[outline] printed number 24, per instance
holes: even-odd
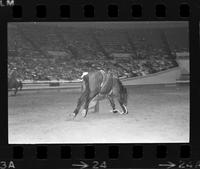
[[[103,168],[107,168],[106,161],[104,161],[101,163],[98,162],[100,161],[93,161],[93,165],[92,168],[95,169]]]

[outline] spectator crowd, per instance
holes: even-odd
[[[100,29],[98,30],[76,29],[50,28],[48,29],[40,26],[34,27],[29,26],[17,27],[14,26],[9,29],[8,40],[8,47],[9,51],[8,56],[8,71],[16,69],[18,77],[24,80],[75,80],[80,79],[82,72],[87,71],[100,70],[98,69],[106,70],[110,69],[116,73],[119,77],[124,78],[143,76],[176,67],[177,64],[172,50],[170,55],[156,31],[152,30],[151,35],[146,35],[148,32],[137,34],[131,30],[127,30],[129,38],[127,41],[127,34],[124,34],[124,31]],[[123,57],[123,53],[129,53],[130,57]],[[111,55],[114,53],[118,53],[118,59]],[[60,52],[64,55],[55,55]],[[155,36],[156,40],[152,41]]]

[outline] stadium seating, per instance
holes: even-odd
[[[65,28],[54,26],[49,26],[33,24],[25,24],[20,26],[16,24],[9,28],[8,39],[8,69],[11,70],[16,67],[18,76],[24,80],[75,80],[79,79],[83,71],[91,71],[97,69],[111,69],[117,73],[119,77],[127,78],[128,77],[143,76],[178,66],[175,60],[174,52],[179,51],[188,51],[187,45],[183,38],[184,43],[175,39],[180,37],[174,33],[180,30],[160,30],[152,28],[148,30],[140,29],[134,30],[128,29],[124,30],[105,29],[101,28],[97,29],[81,28]],[[116,60],[113,56],[112,53],[130,54],[130,58],[126,59],[122,57]],[[170,47],[166,45],[166,41],[172,42]],[[165,40],[164,34],[166,35],[167,39]]]

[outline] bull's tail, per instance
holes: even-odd
[[[120,89],[120,99],[124,104],[125,105],[127,106],[128,98],[128,93],[126,88],[118,78],[118,81]]]

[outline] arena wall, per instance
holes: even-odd
[[[125,79],[122,80],[124,85],[137,85],[154,84],[165,84],[176,83],[176,80],[180,77],[180,73],[181,71],[179,67],[177,67],[172,69],[171,69],[157,73],[156,73],[149,75],[141,77],[137,77]]]
[[[178,59],[176,60],[179,65],[179,66],[181,69],[181,73],[184,74],[190,74],[190,67],[189,63],[190,65],[189,60],[188,58],[186,59]]]
[[[157,73],[151,74],[152,75],[147,75],[143,77],[137,77],[131,78],[121,79],[124,85],[139,85],[158,84],[169,84],[176,83],[178,78],[179,78],[181,73],[181,69],[178,67]],[[24,85],[24,90],[28,90],[51,89],[77,89],[81,87],[81,82],[79,81],[80,82],[59,81],[60,85],[58,86],[50,86],[49,83],[51,82],[47,81],[43,82],[44,81],[38,81],[33,83],[29,82],[25,82]]]

